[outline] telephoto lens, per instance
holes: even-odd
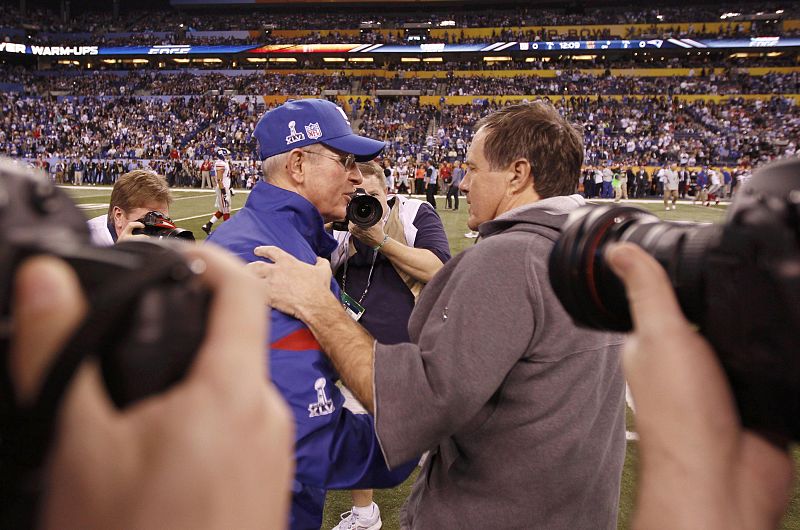
[[[150,211],[137,221],[143,224],[144,228],[133,230],[132,234],[142,234],[159,239],[168,238],[175,238],[190,241],[195,241],[195,237],[191,231],[186,229],[178,228],[170,218],[161,212],[155,211]]]
[[[800,440],[800,351],[800,223],[800,160],[795,158],[769,164],[757,171],[748,183],[742,186],[728,210],[725,222],[719,225],[663,222],[651,213],[627,206],[588,206],[575,211],[570,215],[550,256],[549,267],[550,280],[556,295],[578,326],[629,332],[633,326],[623,284],[604,260],[608,243],[633,242],[651,254],[666,270],[684,314],[708,340],[717,354],[731,384],[744,425],[757,430],[779,445],[789,439]]]
[[[355,192],[351,195],[351,199],[346,211],[346,218],[342,221],[333,222],[333,229],[341,231],[348,231],[348,222],[353,222],[353,224],[362,228],[368,228],[373,226],[379,222],[383,217],[383,209],[380,201],[376,198],[370,195],[362,188],[357,188]]]

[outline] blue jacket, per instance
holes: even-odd
[[[295,419],[296,433],[296,467],[290,521],[292,530],[321,528],[326,489],[353,489],[393,487],[406,479],[416,464],[411,462],[389,471],[375,435],[373,417],[367,414],[354,414],[343,407],[344,398],[335,384],[339,377],[312,334],[302,322],[276,310],[270,310],[270,372],[272,380],[290,406]],[[317,256],[328,258],[337,245],[337,241],[324,231],[323,219],[313,205],[297,194],[260,181],[253,189],[243,209],[217,229],[209,239],[249,262],[263,259],[253,255],[253,248],[262,245],[278,246],[306,263],[315,263]],[[331,288],[338,297],[339,291],[336,282],[332,280]]]

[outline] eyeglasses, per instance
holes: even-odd
[[[356,158],[354,154],[349,154],[341,156],[330,155],[323,153],[313,151],[301,150],[305,153],[312,154],[324,157],[338,162],[343,165],[344,169],[347,171],[353,171],[356,167]]]

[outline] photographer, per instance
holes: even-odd
[[[203,281],[213,293],[206,336],[186,377],[168,390],[120,411],[112,404],[96,362],[85,361],[73,376],[58,409],[58,423],[50,445],[35,526],[43,529],[170,528],[216,529],[223,528],[282,528],[286,523],[288,493],[291,482],[291,425],[287,408],[273,388],[262,379],[268,368],[262,353],[267,330],[262,316],[263,300],[254,295],[257,288],[237,261],[212,248],[186,250],[186,258],[204,266]],[[55,258],[39,256],[22,263],[15,276],[11,310],[14,316],[8,364],[9,375],[20,406],[31,406],[41,393],[48,393],[47,383],[55,356],[86,315],[88,303],[73,269]],[[3,498],[0,523],[3,528],[24,528],[18,506]]]
[[[790,498],[794,464],[790,454],[742,427],[728,381],[710,345],[693,327],[682,314],[666,272],[653,257],[635,245],[624,244],[609,248],[606,255],[613,270],[624,283],[634,322],[634,333],[625,347],[624,358],[625,375],[636,403],[636,425],[639,436],[640,472],[634,528],[768,529],[777,527]]]
[[[350,223],[348,231],[333,231],[339,246],[330,259],[338,285],[364,309],[358,316],[358,322],[381,343],[392,344],[409,341],[408,321],[422,288],[450,257],[449,244],[440,218],[427,202],[397,195],[388,200],[382,169],[376,162],[358,163],[363,179],[361,186],[368,194],[378,199],[384,212],[383,218],[370,228],[362,228]],[[372,502],[372,490],[353,491],[354,508],[334,530],[350,528],[349,524],[356,522],[362,527],[370,527],[380,521],[380,509]],[[345,404],[349,406],[352,396],[347,390]],[[363,407],[356,403],[353,411],[363,411]]]
[[[87,222],[90,230],[93,243],[98,246],[109,246],[121,240],[137,236],[132,235],[134,230],[144,228],[143,223],[136,221],[149,212],[158,211],[169,217],[169,209],[172,199],[168,184],[163,177],[153,172],[144,170],[134,170],[119,177],[112,190],[107,214],[91,219]]]
[[[468,171],[462,183],[469,205],[468,227],[481,231],[478,243],[446,264],[427,286],[410,317],[409,330],[411,342],[393,345],[380,344],[345,313],[338,300],[328,292],[330,269],[324,259],[311,266],[273,246],[256,248],[256,253],[274,262],[251,265],[252,272],[263,277],[263,292],[268,303],[305,321],[348,387],[375,418],[377,435],[388,463],[393,467],[424,451],[431,450],[403,512],[400,526],[419,529],[464,528],[616,528],[621,475],[625,449],[624,382],[620,363],[621,335],[577,328],[556,298],[549,281],[547,257],[568,214],[586,203],[576,192],[584,151],[581,136],[548,102],[539,102],[507,106],[479,121],[467,158]]]

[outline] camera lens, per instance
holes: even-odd
[[[702,317],[705,261],[710,242],[722,232],[718,226],[670,222],[662,222],[653,214],[637,208],[613,206],[588,206],[572,212],[562,231],[562,235],[551,253],[549,267],[550,281],[562,304],[578,324],[597,329],[628,331],[633,327],[623,284],[607,264],[604,256],[607,244],[617,242],[634,242],[653,256],[667,271],[684,312],[690,320],[697,322]]]
[[[373,196],[367,195],[355,195],[348,206],[347,215],[348,220],[352,222],[359,227],[366,228],[373,226],[383,217],[383,209],[379,200]]]

